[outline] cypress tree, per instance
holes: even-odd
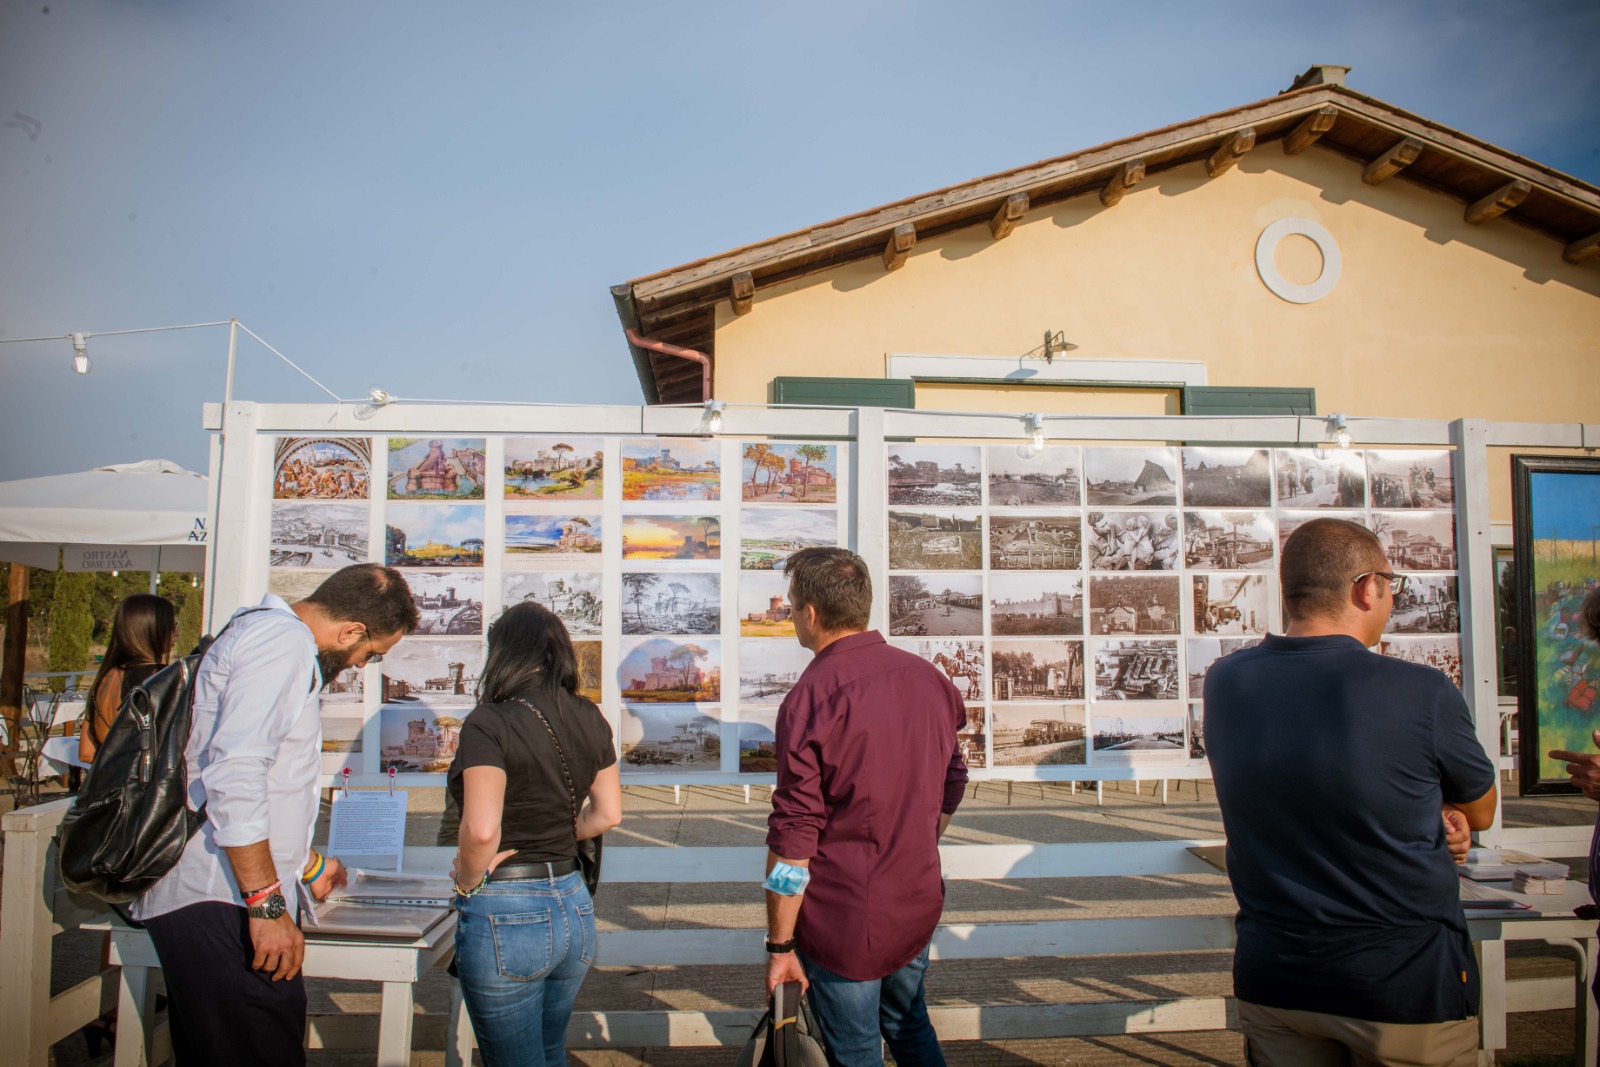
[[[90,638],[94,627],[91,600],[96,575],[89,572],[57,574],[51,605],[47,667],[50,672],[79,671],[88,666]],[[58,692],[65,688],[65,679],[51,679],[51,688]]]

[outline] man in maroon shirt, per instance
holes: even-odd
[[[781,706],[776,723],[777,781],[767,840],[768,992],[787,981],[806,982],[831,1061],[838,1067],[882,1064],[882,1041],[887,1041],[900,1067],[920,1067],[945,1063],[927,1013],[923,980],[944,894],[937,843],[959,804],[968,775],[956,735],[966,721],[963,700],[946,675],[913,654],[890,647],[876,631],[866,631],[872,600],[870,575],[862,558],[843,548],[809,548],[788,558],[789,597],[798,640],[816,655]]]

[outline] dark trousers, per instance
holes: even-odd
[[[267,974],[250,968],[254,957],[247,914],[242,907],[218,902],[202,902],[144,921],[163,968],[168,998],[169,1021],[176,1067],[302,1067],[306,1062],[305,1042],[307,1003],[303,978],[273,982]]]

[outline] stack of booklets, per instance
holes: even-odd
[[[1514,892],[1529,895],[1564,895],[1567,882],[1566,876],[1549,877],[1527,871],[1519,867],[1513,875],[1512,888]]]
[[[1514,849],[1474,848],[1469,851],[1466,863],[1458,869],[1464,877],[1478,881],[1511,880],[1519,870],[1538,877],[1566,879],[1570,869],[1565,865]]]
[[[1460,902],[1464,911],[1471,912],[1528,910],[1531,906],[1523,901],[1519,901],[1503,891],[1471,881],[1467,877],[1463,876],[1458,879],[1460,887]]]
[[[454,891],[448,874],[435,876],[366,871],[350,870],[348,884],[317,907],[317,933],[325,935],[371,939],[419,940],[449,913]]]

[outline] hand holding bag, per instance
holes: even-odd
[[[592,898],[596,893],[599,887],[603,845],[603,834],[590,839],[576,841],[577,851],[576,857],[582,878]],[[570,772],[570,768],[559,739],[547,718],[539,708],[527,700],[517,697],[518,701],[533,711],[550,736],[558,754],[568,794],[575,833],[578,819],[578,809],[575,786]]]
[[[797,981],[782,984],[772,995],[767,1011],[757,1023],[754,1031],[736,1060],[736,1067],[827,1067],[828,1061],[816,1022],[803,995],[801,984]]]

